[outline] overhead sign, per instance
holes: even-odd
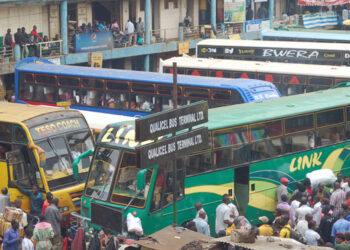
[[[208,105],[206,101],[201,101],[196,103],[184,106],[174,110],[169,110],[148,116],[135,120],[135,125],[136,129],[135,133],[135,139],[138,141],[142,141],[156,139],[161,136],[165,135],[186,129],[204,123],[208,121]]]
[[[140,168],[146,168],[159,163],[163,161],[166,162],[183,156],[188,155],[195,151],[199,151],[205,149],[209,147],[208,131],[208,127],[203,127],[187,132],[183,133],[179,135],[161,140],[157,142],[144,145],[136,148],[137,162],[137,166]]]

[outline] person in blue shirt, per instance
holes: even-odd
[[[205,235],[210,236],[210,232],[208,224],[205,220],[206,216],[206,213],[203,211],[199,211],[199,217],[195,218],[193,221],[196,225],[197,232]]]
[[[24,194],[28,196],[30,199],[31,204],[30,209],[30,214],[34,216],[38,216],[40,215],[42,210],[43,204],[45,200],[41,192],[39,192],[38,186],[34,184],[32,187],[32,191],[25,189],[21,187],[14,181],[12,183]]]
[[[7,230],[4,235],[3,244],[3,249],[6,250],[19,250],[19,244],[21,241],[21,239],[18,234],[19,222],[15,219],[11,221],[11,225],[12,227]]]
[[[336,234],[339,233],[339,232],[344,234],[346,231],[350,231],[350,222],[346,220],[345,219],[346,214],[342,212],[341,214],[340,212],[340,218],[333,224],[331,236],[334,238],[335,238]]]

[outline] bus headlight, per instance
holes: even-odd
[[[63,207],[61,207],[60,210],[61,213],[65,213],[65,212],[69,211],[69,207],[67,206]]]

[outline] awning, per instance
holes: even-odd
[[[298,5],[316,6],[327,6],[338,5],[342,5],[350,2],[350,0],[298,0]]]

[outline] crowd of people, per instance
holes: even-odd
[[[266,216],[259,217],[260,224],[254,227],[250,223],[247,218],[239,214],[237,208],[231,201],[231,197],[225,193],[222,198],[222,202],[216,209],[215,231],[217,237],[230,235],[233,229],[239,229],[254,230],[257,235],[266,236],[277,236],[283,238],[291,238],[307,245],[316,246],[325,246],[332,247],[336,249],[350,249],[350,177],[342,177],[342,173],[338,173],[336,182],[330,186],[326,186],[320,182],[316,187],[312,188],[310,179],[306,178],[303,183],[297,182],[297,188],[291,196],[288,192],[289,179],[285,178],[281,178],[281,185],[277,188],[276,193],[277,206],[275,211],[273,221]],[[210,236],[210,232],[206,213],[201,203],[198,202],[194,205],[197,212],[195,219],[185,224],[185,226],[193,230],[204,234]]]
[[[76,33],[94,33],[99,32],[112,31],[113,36],[115,41],[115,47],[119,47],[126,43],[127,46],[131,46],[136,44],[141,45],[143,44],[144,40],[145,27],[141,17],[140,16],[137,22],[135,17],[128,20],[123,31],[120,27],[116,19],[113,20],[111,24],[107,24],[105,21],[101,21],[95,20],[94,24],[88,23],[89,24],[84,23],[76,29]]]
[[[6,55],[12,55],[13,48],[16,44],[20,46],[21,52],[21,57],[24,58],[30,56],[29,49],[32,48],[32,56],[40,57],[39,46],[42,46],[42,54],[46,55],[51,53],[52,47],[55,44],[51,44],[47,35],[43,36],[43,38],[40,36],[37,30],[37,26],[34,24],[32,30],[29,35],[24,28],[26,27],[18,28],[16,33],[12,36],[11,29],[8,29],[3,42],[4,49],[3,54]],[[59,40],[58,35],[52,40],[55,41]]]

